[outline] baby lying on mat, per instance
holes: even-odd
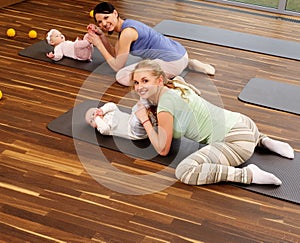
[[[108,102],[99,108],[94,107],[87,110],[85,117],[86,122],[99,131],[103,135],[110,135],[122,137],[133,140],[143,139],[147,137],[147,134],[145,130],[143,125],[136,116],[135,113],[137,109],[137,103],[132,109],[132,114],[120,111],[116,104],[112,102]],[[147,108],[148,112],[149,119],[152,123],[155,127],[157,123],[156,116],[156,107],[150,104],[147,100],[142,99],[138,102],[141,102]]]
[[[46,54],[49,58],[55,61],[57,61],[61,60],[64,56],[75,59],[80,60],[87,60],[92,61],[93,46],[87,39],[87,35],[86,33],[83,39],[84,40],[82,40],[78,38],[74,41],[70,41],[65,39],[65,37],[61,32],[56,29],[52,29],[47,33],[46,38],[48,44],[54,47],[54,51]]]

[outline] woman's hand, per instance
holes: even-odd
[[[137,112],[136,110],[135,114],[140,121],[142,123],[148,119],[149,119],[147,111],[145,106],[139,101],[137,103]]]
[[[94,32],[90,30],[89,32],[88,30],[88,35],[87,37],[88,41],[94,45],[94,46],[99,47],[99,45],[100,45],[104,47],[101,39],[99,35],[98,35]]]

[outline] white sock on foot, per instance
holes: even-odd
[[[294,151],[292,147],[287,143],[272,139],[267,137],[262,140],[262,144],[271,151],[272,151],[284,157],[292,159],[294,158]]]
[[[246,167],[249,168],[251,170],[252,174],[252,183],[257,184],[269,184],[280,185],[282,184],[281,180],[271,173],[261,170],[260,168],[253,164],[251,164]]]
[[[215,74],[215,68],[211,65],[203,63],[195,59],[189,59],[188,64],[188,68],[195,71],[200,72],[202,72],[206,74],[213,75]]]

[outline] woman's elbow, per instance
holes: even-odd
[[[123,67],[121,67],[117,65],[110,64],[111,68],[116,72],[117,72]]]
[[[163,140],[159,141],[158,145],[158,149],[157,150],[159,154],[159,155],[163,156],[167,156],[169,154],[171,147],[172,139],[161,139]]]
[[[120,58],[113,58],[109,60],[107,60],[107,61],[111,68],[116,72],[117,72],[124,67],[125,67],[127,59],[124,58],[123,60],[120,60]]]
[[[159,155],[163,156],[167,156],[169,154],[170,148],[163,148],[159,150]]]

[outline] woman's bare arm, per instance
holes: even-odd
[[[115,49],[115,55],[111,55],[114,54],[106,48],[107,43],[103,43],[102,38],[100,36],[93,32],[89,32],[89,41],[95,46],[96,46],[110,66],[116,71],[120,70],[121,68],[125,66],[130,50],[131,43],[137,39],[138,35],[135,29],[131,28],[127,28],[122,31],[122,32],[119,39],[116,44]],[[105,37],[105,41],[109,42],[108,41]]]
[[[106,49],[111,55],[115,57],[115,50],[114,46],[110,43],[108,39],[104,33],[99,27],[94,24],[89,24],[87,27],[87,29],[89,33],[93,33],[93,32],[98,35],[103,44]]]
[[[160,155],[165,156],[169,153],[172,141],[173,135],[173,117],[170,113],[166,112],[161,112],[157,114],[158,124],[158,128],[157,133],[150,122],[144,123],[144,127],[146,130],[151,143],[155,149]]]
[[[158,126],[157,132],[154,128],[152,124],[149,119],[148,115],[145,108],[142,104],[138,104],[138,109],[135,114],[139,118],[143,125],[151,142],[151,143],[155,149],[160,155],[165,156],[169,153],[172,141],[173,135],[173,115],[168,112],[160,112],[157,114]]]

